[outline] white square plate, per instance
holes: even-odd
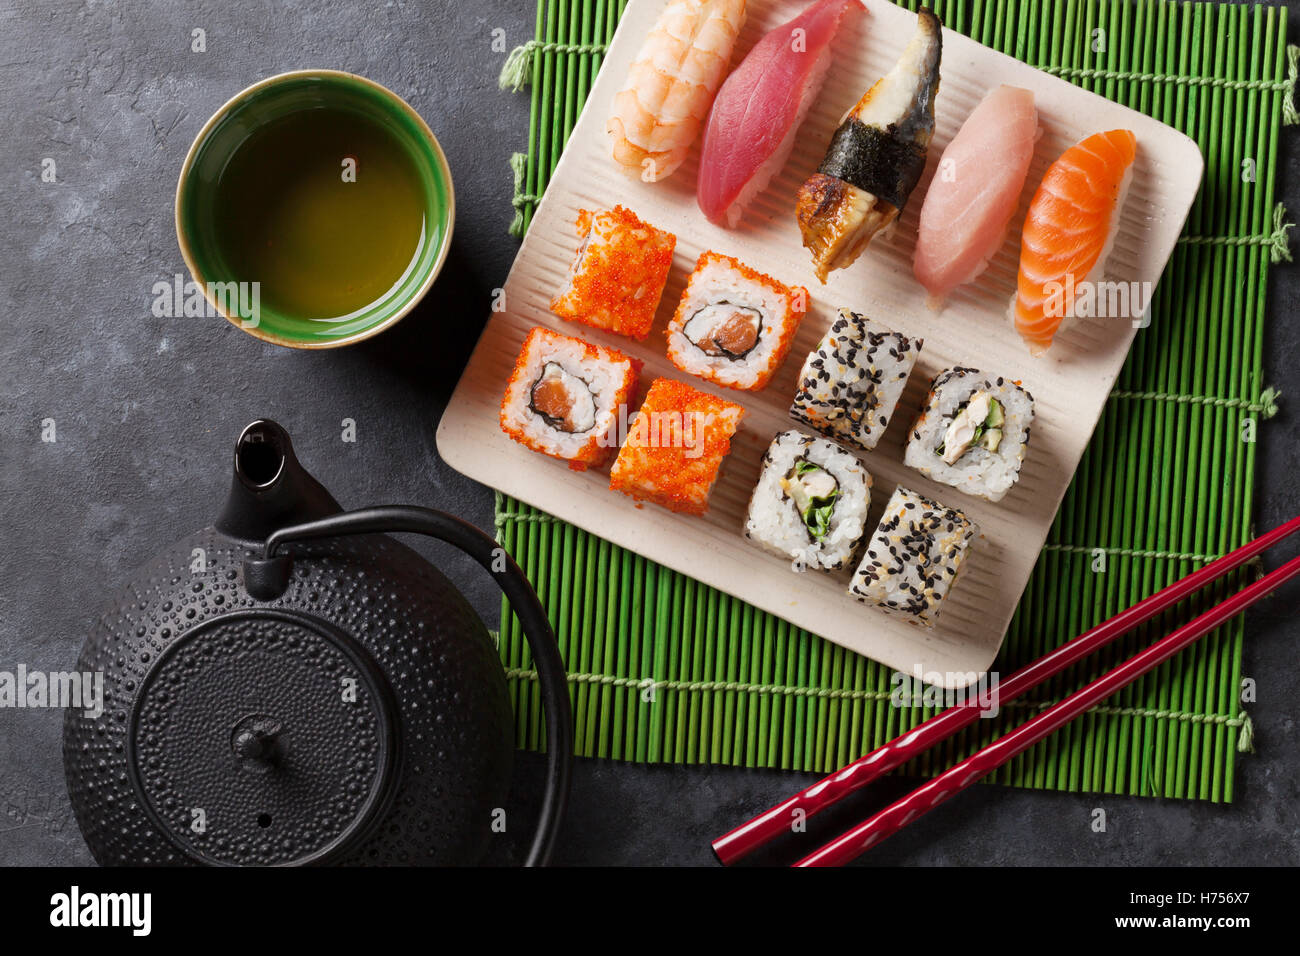
[[[1204,161],[1192,139],[1160,123],[945,29],[936,128],[927,169],[891,236],[878,237],[854,265],[833,273],[824,287],[815,279],[794,218],[795,191],[820,162],[840,118],[895,61],[915,29],[915,15],[884,0],[864,0],[868,13],[844,25],[833,42],[833,66],[787,164],[732,231],[710,225],[694,203],[699,142],[686,163],[666,181],[651,185],[628,178],[609,156],[605,126],[612,100],[665,0],[632,0],[624,14],[608,55],[506,281],[503,312],[492,313],[437,431],[442,458],[468,476],[898,670],[949,686],[965,686],[992,664],[1053,520],[1137,331],[1127,319],[1081,319],[1041,358],[1032,357],[1006,318],[1014,288],[1023,213],[1047,166],[1072,145],[1094,132],[1125,127],[1137,134],[1138,153],[1106,279],[1157,283],[1200,185]],[[795,426],[787,414],[803,358],[815,346],[839,307],[848,307],[926,342],[886,436],[873,452],[858,454],[875,479],[868,534],[897,483],[967,513],[984,531],[933,629],[923,629],[856,602],[845,592],[851,572],[794,574],[786,561],[758,550],[741,533],[763,451],[776,433]],[[524,338],[536,324],[612,347],[644,360],[643,389],[656,376],[674,377],[743,404],[748,411],[703,518],[676,515],[609,490],[607,469],[579,472],[512,442],[498,427],[498,405]],[[984,276],[956,293],[942,313],[930,312],[910,269],[919,208],[939,157],[968,114],[989,90],[1004,82],[1034,91],[1042,134],[1010,233]],[[664,330],[700,251],[725,252],[784,282],[808,287],[812,302],[789,356],[768,388],[755,393],[719,389],[676,370],[667,360]],[[926,479],[902,464],[905,435],[936,372],[958,364],[1023,382],[1037,401],[1033,435],[1019,481],[997,505]],[[576,252],[575,220],[580,208],[604,209],[620,203],[678,237],[674,263],[651,336],[643,343],[559,320],[548,308]],[[733,66],[764,33],[796,15],[806,0],[753,0],[733,58]]]

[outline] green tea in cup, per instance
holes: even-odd
[[[183,169],[177,196],[177,228],[183,254],[198,283],[222,313],[259,338],[294,347],[326,347],[363,339],[400,319],[431,285],[449,244],[453,212],[451,179],[437,141],[417,114],[394,94],[360,77],[328,71],[307,71],[279,76],[247,89],[218,112],[197,139]],[[222,291],[228,283],[257,284],[256,296],[243,296],[259,303],[258,317],[231,314]]]

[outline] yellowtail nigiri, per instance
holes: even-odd
[[[1002,84],[993,90],[978,104],[944,150],[920,210],[914,259],[914,275],[929,292],[931,308],[937,308],[952,290],[979,277],[1002,244],[1024,187],[1038,134],[1037,112],[1032,91]]]

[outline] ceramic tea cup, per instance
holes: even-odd
[[[313,349],[337,347],[361,341],[395,324],[419,302],[438,276],[449,250],[454,218],[453,182],[443,151],[429,127],[408,103],[385,87],[357,75],[333,70],[303,70],[276,75],[250,86],[225,103],[198,133],[181,170],[175,200],[176,233],[184,260],[207,302],[206,313],[222,316],[263,341],[292,348]]]

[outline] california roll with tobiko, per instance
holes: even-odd
[[[667,330],[669,359],[681,370],[727,387],[753,391],[765,388],[786,356],[808,305],[807,291],[801,287],[789,287],[731,257],[707,250],[699,258]]]
[[[572,469],[581,470],[605,463],[617,445],[617,423],[636,393],[641,362],[614,350],[538,327],[527,335],[500,406],[500,426],[507,435],[530,449],[567,461]]]

